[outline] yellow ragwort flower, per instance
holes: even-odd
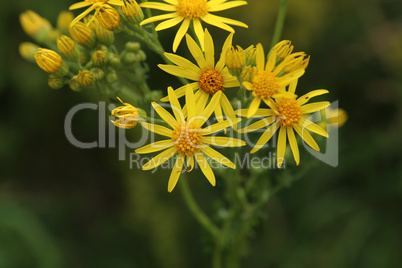
[[[138,24],[143,20],[144,16],[142,10],[138,4],[135,0],[123,0],[124,2],[124,6],[121,6],[120,9],[123,14],[129,22],[134,24]]]
[[[225,64],[226,51],[231,47],[232,43],[233,33],[228,36],[223,46],[219,61],[215,64],[213,39],[206,28],[204,41],[205,53],[202,52],[200,48],[192,38],[187,33],[186,38],[187,45],[198,66],[186,59],[175,54],[165,53],[165,56],[176,65],[158,65],[161,69],[173,75],[195,81],[188,86],[193,90],[198,90],[195,96],[196,100],[201,106],[206,104],[209,98],[219,92],[223,91],[227,88],[240,86],[238,80],[230,74]],[[227,118],[235,121],[236,117],[235,113],[228,99],[225,94],[221,94],[219,102],[214,111],[218,120],[222,120],[222,109]],[[186,93],[186,85],[177,89],[175,93],[179,99]],[[168,101],[168,96],[160,100],[163,101]],[[236,122],[233,127],[236,128]]]
[[[195,33],[204,51],[204,31],[200,21],[201,20],[208,24],[215,26],[230,32],[234,33],[234,29],[227,24],[248,28],[246,24],[238,21],[214,15],[210,13],[213,12],[220,11],[248,4],[246,1],[232,1],[225,3],[227,0],[213,0],[209,1],[205,0],[164,0],[167,4],[155,2],[145,2],[140,4],[141,7],[154,9],[171,12],[167,14],[152,17],[143,21],[140,25],[144,25],[156,21],[167,20],[157,25],[155,30],[158,31],[170,28],[182,22],[173,42],[173,52],[175,52],[188,29],[191,21],[193,24]]]
[[[115,29],[119,26],[120,22],[120,16],[117,10],[110,6],[106,5],[99,8],[101,9],[94,15],[98,20],[100,25],[106,29],[109,30],[113,30]]]
[[[105,10],[105,8],[114,8],[109,5],[122,6],[125,4],[120,0],[84,0],[86,1],[79,2],[74,4],[69,7],[69,10],[73,10],[85,7],[89,7],[82,13],[75,18],[72,22],[70,26],[71,27],[87,15],[92,11],[95,10],[95,12],[94,16],[96,16],[100,11],[101,10]]]
[[[283,70],[285,74],[291,73],[292,72],[301,69],[305,70],[307,67],[309,63],[310,56],[307,56],[307,54],[303,52],[296,52],[298,53],[293,53],[289,55],[286,59],[287,59],[287,63]]]
[[[125,106],[120,106],[114,109],[111,113],[112,115],[117,117],[118,119],[114,121],[110,121],[117,127],[123,128],[127,129],[130,129],[136,126],[140,118],[139,112],[138,111],[135,107],[128,103],[124,103],[118,96],[117,99]]]
[[[235,165],[228,159],[210,147],[210,145],[229,147],[245,146],[245,142],[240,140],[228,137],[218,137],[214,135],[210,136],[215,133],[230,126],[231,122],[227,121],[219,122],[203,128],[202,127],[212,114],[219,101],[220,95],[223,93],[220,91],[213,96],[209,104],[205,108],[197,103],[192,89],[189,85],[186,89],[186,105],[188,108],[188,114],[187,119],[184,115],[183,111],[175,93],[171,87],[168,88],[168,94],[174,117],[157,103],[153,102],[152,104],[155,110],[160,116],[171,128],[153,124],[142,122],[143,127],[153,132],[161,135],[167,137],[167,139],[150,144],[136,150],[135,152],[141,154],[155,152],[165,150],[143,165],[142,170],[148,170],[153,169],[177,155],[175,163],[168,182],[168,191],[171,192],[174,188],[182,172],[193,170],[195,160],[200,167],[203,174],[214,187],[216,183],[214,174],[204,155],[228,167],[235,169]],[[183,171],[184,162],[186,162],[186,167]]]
[[[247,90],[252,91],[253,97],[254,97],[249,107],[247,117],[249,118],[254,115],[259,107],[262,100],[267,103],[273,95],[285,90],[285,87],[289,85],[293,81],[297,79],[305,73],[304,69],[299,69],[285,75],[281,76],[283,70],[287,63],[287,58],[278,65],[276,66],[277,55],[275,51],[272,51],[266,64],[265,57],[263,48],[261,44],[257,44],[256,51],[256,66],[257,70],[254,75],[252,83],[244,80],[243,85]]]
[[[278,167],[282,166],[284,159],[286,144],[286,140],[288,139],[297,166],[300,161],[299,151],[294,131],[312,148],[318,152],[320,148],[307,130],[328,138],[327,132],[319,126],[308,120],[308,115],[325,108],[331,104],[327,101],[305,104],[312,98],[329,92],[326,90],[318,90],[312,91],[296,99],[295,92],[297,81],[290,83],[288,92],[278,94],[274,97],[275,101],[271,98],[267,103],[271,109],[258,108],[255,112],[253,117],[262,117],[264,118],[238,131],[242,133],[248,133],[269,126],[261,136],[250,153],[255,153],[265,145],[272,137],[279,128],[279,134],[277,144],[277,161]],[[248,114],[248,109],[242,109],[235,112],[242,117]]]
[[[292,45],[290,40],[283,40],[276,44],[272,49],[274,52],[275,50],[278,59],[283,60],[288,56],[290,55],[293,50],[294,46]]]

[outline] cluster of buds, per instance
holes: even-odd
[[[89,9],[82,14],[75,18],[73,13],[69,11],[62,11],[58,17],[55,29],[49,21],[30,10],[20,14],[20,20],[23,30],[39,44],[25,42],[20,45],[19,50],[22,57],[28,61],[35,62],[43,70],[49,74],[48,83],[51,88],[58,89],[68,84],[73,91],[80,91],[86,88],[95,87],[102,93],[109,92],[111,96],[115,96],[120,88],[114,84],[119,80],[116,69],[125,68],[131,71],[138,66],[144,67],[142,63],[147,57],[141,49],[139,43],[128,42],[121,54],[114,48],[115,33],[123,29],[126,25],[137,26],[144,18],[143,12],[135,0],[123,0],[120,5],[109,5],[108,1],[99,1],[90,5]],[[87,15],[91,10],[95,10],[94,15]],[[75,9],[76,4],[70,8]]]

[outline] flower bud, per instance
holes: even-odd
[[[118,98],[121,103],[125,105],[124,106],[120,106],[114,109],[111,113],[113,115],[117,117],[118,119],[111,122],[117,127],[123,128],[127,129],[130,129],[136,126],[140,118],[138,110],[133,106],[131,104],[125,103],[119,98]]]
[[[293,50],[294,46],[292,44],[291,46],[291,41],[287,40],[283,40],[275,45],[271,50],[276,52],[277,60],[283,60],[288,56],[290,55]]]
[[[48,49],[39,48],[37,52],[35,53],[34,54],[35,59],[39,67],[45,71],[49,73],[55,73],[56,75],[63,76],[68,73],[68,66],[63,60],[60,55],[53,51]]]
[[[105,76],[104,71],[102,69],[98,68],[93,68],[90,70],[94,78],[94,79],[98,81],[103,79]]]
[[[100,25],[106,29],[108,30],[112,30],[117,29],[120,23],[120,16],[116,9],[110,6],[103,6],[96,14],[95,16],[98,20]]]
[[[95,36],[93,32],[90,27],[85,24],[81,22],[77,22],[71,27],[69,29],[70,34],[73,39],[79,44],[91,49],[95,47],[96,43]]]
[[[90,60],[90,58],[91,58],[89,53],[85,51],[81,51],[79,57],[79,63],[83,66],[87,64]]]
[[[74,18],[74,14],[72,12],[68,11],[61,11],[57,19],[57,26],[64,34],[68,33],[68,30],[70,25]]]
[[[144,15],[140,7],[135,0],[124,0],[124,6],[121,6],[120,9],[122,13],[125,17],[127,21],[131,24],[138,24],[144,19]]]
[[[49,33],[52,29],[52,27],[49,21],[41,17],[36,13],[30,10],[25,11],[27,12],[22,13],[19,17],[21,25],[23,29],[26,33],[27,34],[32,37],[39,42],[44,43],[42,42],[47,42]]]
[[[255,71],[256,73],[255,67],[249,65],[249,66],[244,67],[242,71],[240,77],[241,75],[242,80],[245,81],[252,83],[253,81]]]
[[[63,77],[58,76],[54,74],[49,74],[48,81],[48,85],[53,89],[59,89],[63,87],[65,83],[65,78]]]
[[[66,57],[68,60],[73,61],[77,61],[79,57],[80,52],[74,41],[69,37],[65,35],[64,35],[57,37],[57,45],[58,49],[62,55]]]
[[[242,48],[238,45],[236,50],[233,46],[231,48],[227,50],[225,58],[226,64],[229,70],[232,75],[236,76],[240,75],[241,69],[242,69],[246,59],[246,55]]]
[[[254,45],[252,45],[245,49],[246,57],[246,65],[250,65],[255,66],[256,64],[256,47],[255,49]]]
[[[303,52],[297,52],[299,53],[294,53],[285,58],[284,63],[286,60],[286,64],[283,70],[285,74],[290,73],[297,70],[301,69],[305,70],[307,67],[309,63],[310,56],[307,56],[307,54]]]
[[[120,57],[118,55],[114,54],[110,54],[109,57],[109,66],[113,67],[117,67],[118,68],[122,67]]]
[[[83,90],[84,87],[78,82],[77,76],[74,76],[70,79],[69,84],[70,88],[74,91],[78,92]]]
[[[140,43],[136,42],[127,42],[125,45],[125,49],[128,51],[133,52],[137,52],[139,51],[141,46],[140,47]]]
[[[118,80],[118,77],[115,71],[113,70],[111,70],[108,74],[107,72],[106,78],[106,82],[110,84]]]
[[[107,61],[107,55],[104,51],[100,50],[96,50],[92,55],[91,59],[94,65],[95,66],[99,67],[105,65]]]
[[[78,83],[82,85],[83,86],[89,86],[93,84],[94,80],[94,78],[92,74],[89,70],[81,70],[77,75],[77,79]]]
[[[19,52],[22,58],[23,58],[26,60],[33,62],[35,62],[34,54],[38,49],[39,48],[36,44],[28,42],[24,42],[20,44],[19,48]]]

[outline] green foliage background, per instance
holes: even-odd
[[[94,92],[76,93],[67,88],[52,90],[47,85],[47,75],[37,67],[22,60],[18,53],[18,43],[29,40],[20,27],[17,15],[30,8],[54,23],[60,10],[68,8],[74,1],[18,0],[2,2],[0,21],[0,101],[0,268],[54,267],[209,267],[208,241],[201,239],[203,232],[183,204],[179,188],[170,195],[166,190],[169,171],[147,172],[130,169],[128,161],[118,161],[116,148],[82,150],[71,145],[64,136],[64,117],[72,106],[97,98]],[[340,131],[340,165],[336,168],[328,167],[305,152],[302,156],[300,169],[308,163],[317,162],[310,171],[277,195],[266,209],[266,219],[259,224],[251,240],[248,255],[244,260],[244,267],[263,268],[325,267],[334,268],[362,267],[366,268],[401,267],[402,229],[402,138],[402,6],[399,0],[335,1],[309,0],[290,0],[283,38],[291,40],[296,49],[311,54],[310,65],[298,85],[301,93],[320,88],[329,88],[331,100],[340,100],[340,106],[348,111],[349,121]],[[274,0],[250,0],[248,6],[220,13],[247,23],[250,30],[237,29],[234,42],[244,47],[260,42],[268,49],[279,2]],[[221,197],[221,184],[213,189],[199,173],[193,172],[189,178],[193,191],[203,208],[210,212]],[[94,141],[97,137],[97,113],[86,110],[74,119],[73,133],[83,141]],[[150,85],[155,89],[165,89],[174,79],[156,68],[161,58],[147,50],[151,72]],[[160,35],[168,51],[176,28],[164,31]],[[227,34],[214,28],[213,36],[223,41]]]

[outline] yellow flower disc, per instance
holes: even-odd
[[[217,70],[213,69],[209,69],[205,71],[204,71],[201,76],[199,80],[199,84],[201,89],[208,93],[212,95],[221,90],[222,92],[224,89],[223,85],[224,83],[223,77]]]
[[[279,88],[278,79],[275,75],[268,71],[263,71],[256,73],[253,80],[253,94],[254,94],[263,99],[265,99],[269,98],[273,95],[278,92]]]
[[[191,155],[196,152],[200,151],[200,146],[202,143],[202,136],[201,129],[197,128],[191,123],[189,127],[187,123],[183,123],[183,124],[176,127],[173,132],[172,139],[175,145],[176,152],[182,155]]]
[[[209,12],[209,8],[206,0],[179,0],[176,2],[178,2],[176,6],[177,10],[178,13],[184,17],[192,19],[200,18]]]
[[[276,103],[276,107],[278,114],[275,115],[276,118],[279,124],[284,127],[293,127],[297,125],[303,114],[300,106],[295,99],[285,98],[280,98]]]

